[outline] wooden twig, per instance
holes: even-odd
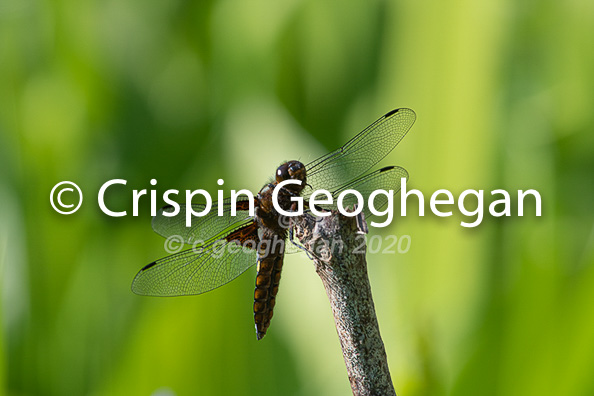
[[[322,281],[331,305],[337,332],[339,337],[350,383],[354,395],[395,395],[387,362],[386,352],[380,335],[367,272],[365,249],[363,237],[368,230],[363,216],[347,217],[334,211],[330,216],[317,218],[302,216],[296,220],[295,235],[308,251],[315,264],[316,270]]]

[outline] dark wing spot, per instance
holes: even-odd
[[[152,262],[150,263],[145,266],[140,270],[141,272],[147,270],[152,267],[156,264],[156,262]]]
[[[387,113],[384,117],[386,118],[394,114],[400,110],[398,109],[394,109],[396,110],[393,110]]]
[[[382,168],[378,171],[381,172],[382,172],[390,170],[395,168],[395,166],[387,166]]]
[[[160,209],[164,212],[170,213],[174,211],[174,207],[171,205],[168,205],[164,206]]]

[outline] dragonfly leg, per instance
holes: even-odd
[[[312,260],[314,259],[311,252],[305,247],[302,245],[296,242],[294,236],[294,229],[291,227],[289,230],[289,241],[295,246],[300,249],[304,251],[310,260]]]

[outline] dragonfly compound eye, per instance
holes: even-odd
[[[278,167],[276,174],[276,181],[279,182],[290,179],[291,177],[289,173],[289,163],[285,163]]]
[[[291,161],[289,162],[288,163],[288,172],[289,174],[291,179],[305,181],[305,176],[306,172],[305,167],[301,162],[297,161]]]
[[[292,175],[297,174],[295,173],[299,172],[304,169],[304,165],[301,162],[297,161],[292,161],[288,163],[289,167],[289,173]]]

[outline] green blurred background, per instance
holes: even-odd
[[[125,178],[129,185],[114,187],[106,198],[111,209],[132,211],[132,189],[152,188],[148,180],[156,178],[159,195],[168,188],[217,190],[216,179],[225,178],[225,188],[258,190],[283,159],[309,160],[338,146],[387,111],[399,107],[413,107],[419,119],[397,149],[382,164],[403,165],[411,175],[409,186],[429,194],[442,187],[457,194],[466,189],[537,189],[543,198],[543,215],[484,220],[478,228],[466,229],[458,224],[465,217],[397,216],[391,227],[374,233],[412,236],[408,254],[368,256],[369,270],[379,322],[398,395],[594,395],[594,16],[594,2],[589,0],[553,1],[406,1],[388,2],[107,0],[0,0],[0,273],[1,283],[0,392],[10,395],[195,395],[199,394],[320,395],[351,393],[329,305],[313,266],[304,256],[286,259],[275,316],[265,340],[256,342],[252,312],[254,270],[218,290],[196,297],[163,299],[138,297],[130,292],[131,279],[142,266],[164,255],[163,240],[151,231],[148,199],[141,202],[139,217],[109,218],[97,208],[97,190],[107,179]],[[50,189],[61,180],[75,181],[86,195],[78,213],[62,217],[48,203]]]

